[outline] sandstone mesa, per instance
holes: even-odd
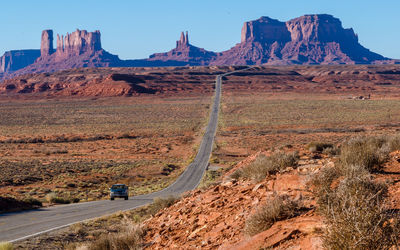
[[[284,22],[264,16],[256,20],[245,22],[241,32],[241,41],[229,50],[221,52],[208,51],[190,44],[188,32],[182,33],[180,38],[176,43],[176,47],[168,52],[152,54],[148,59],[122,60],[116,55],[111,54],[102,48],[100,31],[89,32],[85,30],[80,30],[64,35],[57,35],[56,49],[53,48],[53,30],[44,30],[42,33],[40,50],[27,50],[7,51],[0,59],[0,78],[11,78],[22,74],[52,72],[67,69],[85,67],[148,67],[171,66],[241,65],[289,65],[298,64],[302,65],[325,64],[388,64],[399,63],[399,61],[390,59],[368,50],[359,43],[358,37],[352,28],[345,29],[339,19],[326,14],[307,15]]]

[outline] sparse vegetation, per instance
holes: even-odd
[[[153,202],[153,203],[148,206],[148,210],[151,215],[155,215],[157,213],[161,210],[165,208],[169,207],[175,203],[178,199],[179,198],[172,196],[170,196],[166,198],[155,198]]]
[[[344,169],[349,166],[359,165],[365,168],[369,171],[379,170],[381,166],[386,160],[390,151],[387,138],[382,137],[357,137],[349,140],[343,144],[341,148],[340,159],[340,163]]]
[[[200,189],[205,189],[218,184],[219,182],[218,180],[222,174],[221,171],[217,170],[207,170],[204,175],[202,180],[198,187]]]
[[[334,145],[332,143],[318,142],[312,142],[307,145],[307,149],[311,152],[323,152],[325,150],[334,148]]]
[[[268,156],[261,155],[254,160],[251,164],[243,168],[239,169],[233,173],[232,178],[237,179],[241,178],[253,180],[258,182],[264,179],[268,175],[275,174],[289,167],[293,167],[297,166],[298,156],[297,152],[287,153],[282,152],[278,151],[267,157]]]
[[[117,213],[111,216],[82,224],[75,224],[70,227],[71,231],[79,235],[83,236],[88,234],[88,230],[95,231],[94,228],[101,228],[103,232],[98,235],[96,241],[88,243],[74,243],[68,247],[72,249],[79,249],[79,247],[92,250],[115,250],[124,249],[131,250],[142,249],[142,239],[146,230],[140,225],[141,222],[163,209],[173,205],[179,198],[171,196],[166,198],[155,198],[153,202],[150,205],[127,212]],[[118,226],[118,230],[112,228],[117,224]],[[112,233],[107,233],[107,230],[111,231]]]
[[[288,219],[295,216],[298,212],[299,208],[299,203],[295,202],[289,198],[283,196],[279,196],[268,201],[263,205],[258,208],[256,212],[247,219],[244,231],[246,234],[252,236],[268,229],[276,222],[282,220]]]
[[[46,197],[45,197],[48,203],[57,204],[63,204],[76,203],[80,201],[79,198],[67,197],[68,198],[57,196],[57,194],[53,192],[46,194]]]
[[[20,200],[13,197],[1,197],[0,195],[0,213],[9,212],[19,211],[24,210],[38,208],[42,206],[42,203],[38,200],[31,197],[25,197],[24,199]]]
[[[34,207],[37,206],[35,207],[40,207],[42,206],[42,202],[39,200],[32,197],[27,197],[23,199],[23,202],[33,205]]]
[[[395,149],[396,141],[385,137],[369,137],[361,138],[359,137],[350,139],[343,144],[339,158],[339,165],[334,167],[326,167],[313,177],[310,183],[314,188],[314,192],[318,198],[319,210],[324,215],[327,226],[324,236],[324,246],[329,249],[389,249],[397,245],[399,238],[399,219],[394,212],[389,209],[385,200],[387,196],[387,185],[373,180],[370,172],[379,170],[383,163],[387,160],[389,152]]]
[[[14,248],[13,244],[9,242],[0,242],[0,250],[13,250]]]
[[[367,176],[359,177],[347,178],[341,181],[337,189],[329,197],[327,205],[324,214],[326,219],[327,229],[324,238],[324,245],[330,249],[389,249],[397,244],[399,231],[398,230],[398,220],[392,212],[388,211],[384,201],[387,191],[387,186],[381,183],[377,183],[373,181]]]
[[[14,197],[20,201],[28,195],[43,202],[47,193],[44,189],[49,189],[57,193],[64,199],[56,202],[74,202],[69,196],[81,200],[93,200],[102,199],[108,196],[108,185],[123,181],[131,187],[135,195],[157,191],[173,182],[194,152],[181,151],[183,145],[191,147],[199,135],[200,128],[204,127],[209,110],[210,95],[181,98],[169,97],[147,99],[148,97],[95,99],[62,99],[42,101],[38,100],[21,100],[13,102],[4,101],[0,103],[0,175],[0,187],[14,187],[11,189],[3,188],[1,195]],[[77,186],[67,186],[73,181]]]
[[[111,234],[105,234],[101,235],[99,239],[88,245],[87,249],[90,250],[135,250],[142,249],[142,238],[144,234],[144,230],[140,226],[132,224],[129,224],[124,232],[117,233]]]

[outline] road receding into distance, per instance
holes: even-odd
[[[157,197],[162,197],[175,196],[194,189],[198,186],[206,170],[211,153],[217,128],[221,94],[222,77],[240,71],[250,69],[248,68],[239,70],[216,76],[215,87],[215,94],[208,124],[198,152],[194,160],[177,179],[173,184],[160,191],[148,194],[131,197],[127,200],[118,199],[113,201],[105,200],[64,205],[21,212],[0,214],[0,241],[6,241],[13,242],[18,241],[51,231],[65,227],[78,222],[114,213],[118,211],[124,211],[140,207],[150,203]]]

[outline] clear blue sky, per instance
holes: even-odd
[[[77,28],[92,31],[97,29],[101,31],[103,48],[123,59],[146,58],[152,53],[168,51],[174,47],[181,31],[189,30],[189,39],[192,44],[212,51],[222,51],[230,48],[240,41],[240,33],[243,22],[256,19],[262,16],[267,16],[284,21],[306,14],[331,14],[341,19],[344,27],[348,28],[352,27],[359,36],[361,44],[373,51],[392,58],[400,58],[400,0],[302,0],[189,0],[67,0],[63,1],[31,0],[1,0],[0,31],[0,53],[9,50],[18,49],[39,48],[42,29],[53,29],[54,33],[64,34],[73,31]]]

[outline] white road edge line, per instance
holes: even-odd
[[[80,223],[92,220],[95,220],[104,217],[110,216],[116,213],[120,212],[124,212],[138,208],[143,206],[145,205],[140,205],[138,206],[137,206],[123,210],[121,210],[110,213],[96,217],[91,218],[74,222],[60,226],[52,228],[42,231],[32,234],[25,236],[12,240],[11,240],[7,242],[13,243],[19,241],[36,236],[42,234],[57,230],[62,228],[70,226],[74,224]]]

